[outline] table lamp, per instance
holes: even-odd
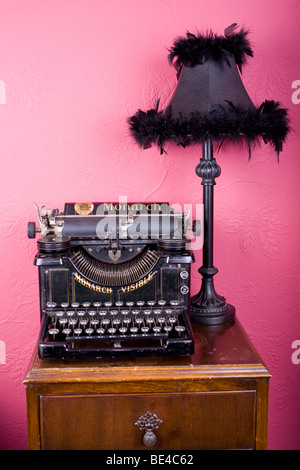
[[[214,286],[214,276],[218,271],[213,262],[213,195],[215,179],[220,176],[221,169],[213,155],[213,143],[217,142],[220,148],[224,140],[228,139],[234,143],[242,141],[247,145],[250,159],[252,146],[262,138],[264,142],[272,145],[279,156],[289,131],[289,121],[286,109],[282,108],[278,102],[266,100],[258,108],[253,104],[241,80],[242,69],[248,57],[252,57],[253,53],[248,37],[248,32],[242,28],[236,33],[237,24],[235,23],[224,30],[224,36],[219,36],[210,32],[205,35],[187,33],[186,37],[178,37],[169,51],[169,62],[176,68],[178,82],[169,105],[163,110],[159,110],[159,101],[156,107],[145,112],[140,110],[128,120],[133,137],[142,148],[148,148],[155,144],[165,153],[164,146],[169,141],[185,147],[198,144],[202,144],[202,157],[196,168],[196,173],[202,180],[203,190],[204,222],[203,264],[199,269],[202,279],[201,287],[198,293],[191,298],[191,319],[193,323],[208,324],[220,324],[232,321],[235,317],[235,308],[226,302],[225,298],[217,293]]]

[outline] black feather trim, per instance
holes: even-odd
[[[245,140],[249,149],[249,158],[251,154],[251,147],[262,137],[265,143],[270,143],[278,155],[280,151],[289,131],[289,121],[286,109],[280,107],[279,103],[272,101],[264,101],[259,108],[246,110],[229,103],[230,109],[221,106],[217,106],[207,114],[203,115],[197,112],[192,113],[190,117],[181,116],[173,118],[168,116],[162,111],[155,109],[144,112],[140,110],[133,116],[129,120],[131,132],[137,143],[143,148],[148,148],[154,143],[162,149],[169,140],[185,147],[189,145],[201,143],[208,138],[221,143],[225,138],[235,142]]]
[[[170,53],[168,57],[169,63],[174,65],[176,70],[180,70],[182,66],[191,67],[202,63],[210,58],[217,61],[224,59],[226,60],[226,55],[228,52],[232,54],[239,69],[241,70],[247,59],[247,57],[253,57],[253,52],[249,40],[247,39],[248,31],[246,31],[242,28],[239,32],[229,34],[225,36],[220,36],[216,35],[212,32],[210,32],[205,35],[195,35],[187,32],[187,37],[180,37],[176,39],[173,46],[169,51]],[[175,62],[173,61],[177,58]]]
[[[144,149],[150,148],[154,142],[156,144],[162,148],[166,141],[170,139],[167,133],[168,123],[164,116],[162,112],[158,112],[157,109],[152,109],[146,112],[138,110],[136,114],[129,119],[129,122],[132,134],[136,140],[139,145]]]

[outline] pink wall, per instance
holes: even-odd
[[[39,317],[37,271],[33,264],[36,242],[26,238],[27,222],[35,219],[34,202],[61,209],[65,201],[96,200],[118,200],[119,195],[126,195],[129,200],[166,200],[179,203],[202,203],[201,183],[193,171],[199,160],[199,148],[181,149],[169,144],[166,155],[161,156],[156,148],[141,152],[130,136],[126,119],[140,108],[149,110],[160,96],[164,104],[175,86],[175,71],[167,63],[167,50],[176,36],[211,28],[220,35],[233,21],[249,27],[255,55],[244,69],[244,83],[253,101],[258,105],[265,99],[276,99],[289,108],[294,130],[287,142],[279,164],[271,150],[263,145],[255,150],[249,163],[247,151],[228,145],[223,147],[217,159],[223,170],[215,191],[215,263],[220,272],[216,277],[216,289],[236,306],[238,317],[251,337],[273,375],[270,385],[269,444],[270,449],[300,449],[300,366],[292,362],[292,342],[300,340],[299,177],[299,136],[300,104],[292,103],[292,83],[300,79],[299,34],[300,0],[254,0],[250,2],[238,0],[190,1],[168,0],[0,0],[0,156],[1,160],[0,249],[1,270],[0,275],[1,302],[0,327],[0,449],[25,449],[27,445],[25,391],[22,382],[38,335]],[[201,262],[202,251],[197,251],[193,274],[193,294],[198,290],[197,269]]]

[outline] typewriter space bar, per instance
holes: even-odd
[[[55,342],[39,341],[39,353],[41,358],[48,358],[52,357],[61,358],[95,357],[99,358],[104,357],[117,357],[125,355],[130,357],[145,356],[185,355],[193,353],[193,343],[192,339],[184,335],[180,338],[172,338],[166,334],[155,334],[151,335],[113,335],[113,337],[104,335],[100,338],[95,337],[83,338],[80,339],[68,337],[67,341],[61,342],[59,341]]]
[[[133,341],[131,342],[139,341],[154,341],[167,340],[170,336],[166,333],[159,333],[155,334],[149,335],[143,334],[121,335],[105,335],[97,336],[95,335],[82,337],[72,336],[68,336],[67,341],[69,343],[81,343],[85,342],[88,344],[91,342],[97,342],[100,346],[102,342],[108,342],[113,343],[114,347],[120,347],[119,344],[125,341]]]

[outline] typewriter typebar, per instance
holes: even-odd
[[[28,223],[28,236],[33,239],[38,231],[41,235],[37,242],[38,250],[33,263],[38,266],[39,274],[41,317],[41,330],[39,340],[39,357],[44,358],[57,358],[184,355],[192,354],[194,346],[193,335],[189,318],[190,284],[190,267],[194,260],[186,235],[187,230],[192,230],[195,236],[200,233],[199,221],[190,225],[189,215],[174,212],[168,203],[136,203],[132,204],[108,203],[66,203],[63,211],[42,209],[41,214],[37,207],[39,227],[33,222]]]

